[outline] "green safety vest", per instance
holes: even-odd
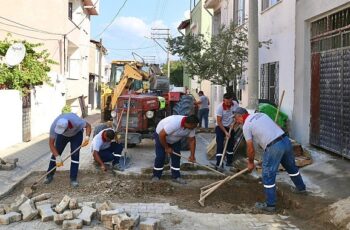
[[[160,105],[160,109],[165,109],[166,105],[166,102],[164,97],[158,96],[159,104]]]

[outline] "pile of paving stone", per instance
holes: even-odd
[[[12,170],[17,167],[18,158],[12,159],[5,159],[7,160],[0,158],[0,170]]]
[[[31,198],[31,193],[30,189],[26,189],[11,205],[0,205],[0,225],[7,225],[15,222],[22,221],[28,222],[41,217],[42,222],[54,221],[58,225],[62,225],[62,229],[81,229],[85,225],[89,226],[93,220],[97,220],[97,223],[101,223],[105,228],[115,230],[130,230],[134,229],[147,230],[155,230],[159,229],[159,220],[152,218],[141,219],[141,216],[137,213],[127,213],[124,209],[116,207],[116,205],[109,201],[103,203],[87,202],[79,203],[77,199],[65,195],[61,201],[57,204],[52,201],[50,193],[45,193]]]

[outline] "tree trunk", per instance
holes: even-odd
[[[226,92],[232,95],[234,94],[234,92],[233,87],[228,84],[230,83],[227,83],[226,86]]]

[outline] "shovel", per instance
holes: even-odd
[[[35,189],[39,182],[52,172],[57,168],[57,165],[55,165],[51,170],[47,172],[41,177],[30,186],[30,189]],[[62,162],[64,162],[78,151],[82,146],[81,145],[77,148],[70,154],[63,159]]]

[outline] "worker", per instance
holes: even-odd
[[[159,181],[162,174],[165,159],[167,153],[171,158],[171,169],[173,181],[180,184],[186,184],[186,181],[180,177],[180,157],[172,153],[175,152],[181,155],[181,138],[188,137],[190,152],[191,154],[188,160],[194,163],[195,161],[195,152],[196,144],[195,133],[195,129],[198,125],[199,121],[195,115],[188,116],[176,115],[172,115],[161,120],[157,126],[156,131],[154,135],[155,139],[155,143],[156,155],[154,166],[152,181]]]
[[[199,106],[198,113],[199,123],[199,127],[203,126],[202,125],[202,121],[204,118],[204,125],[205,129],[208,129],[208,125],[209,107],[210,103],[208,97],[204,95],[203,91],[199,91],[198,93],[199,97],[199,101],[198,101],[195,103]]]
[[[296,193],[306,193],[306,188],[297,166],[295,164],[295,159],[292,145],[288,137],[280,127],[269,117],[265,114],[261,113],[249,114],[246,109],[240,107],[235,110],[235,118],[236,122],[243,125],[243,132],[247,145],[248,167],[249,171],[252,171],[255,167],[254,162],[255,152],[253,142],[254,141],[261,146],[264,150],[262,158],[262,180],[266,197],[266,202],[257,202],[254,206],[258,209],[271,212],[275,212],[276,198],[276,186],[275,184],[276,174],[280,164],[285,168],[294,184],[297,187],[292,187],[292,190]]]
[[[82,119],[73,113],[65,113],[60,115],[56,118],[52,124],[50,129],[49,146],[52,153],[49,166],[48,171],[52,170],[55,166],[59,167],[63,166],[63,163],[61,155],[63,152],[67,144],[70,143],[71,149],[71,153],[77,149],[78,149],[71,157],[70,178],[72,187],[78,187],[79,183],[78,184],[77,178],[79,166],[79,156],[80,148],[88,145],[91,132],[91,125],[83,119]],[[47,184],[51,183],[56,170],[55,170],[48,174],[44,183]],[[86,136],[83,142],[83,133],[84,127],[86,130]]]
[[[114,170],[121,170],[119,163],[123,148],[122,144],[115,142],[115,133],[113,129],[109,128],[108,128],[101,131],[97,134],[94,136],[91,147],[91,151],[92,151],[95,162],[98,163],[101,168],[102,171],[106,171],[105,162],[112,162],[112,166]]]
[[[226,166],[232,167],[233,161],[233,150],[235,141],[234,140],[234,131],[229,132],[230,127],[233,126],[234,119],[233,117],[233,113],[239,106],[237,102],[233,100],[233,96],[229,93],[225,93],[223,97],[223,102],[217,106],[216,111],[216,126],[215,130],[216,134],[216,141],[217,145],[216,154],[216,169],[223,172],[223,164],[221,169],[219,167],[224,149],[225,137],[228,141],[226,151]]]

